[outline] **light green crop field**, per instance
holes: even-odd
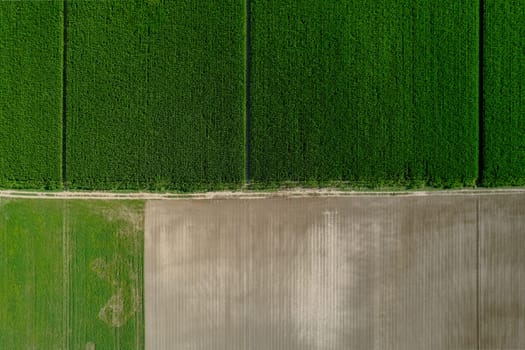
[[[343,181],[374,186],[415,184],[439,187],[474,186],[477,176],[478,154],[478,74],[479,8],[477,0],[434,0],[366,1],[362,0],[273,2],[253,0],[251,4],[251,75],[251,134],[250,171],[254,182],[267,183],[287,181],[322,183],[328,181]]]
[[[56,189],[61,187],[62,177],[62,88],[63,34],[63,1],[0,1],[0,188],[11,188]]]
[[[509,1],[485,0],[484,19],[484,52],[483,57],[484,83],[483,87],[484,99],[484,131],[483,153],[484,157],[483,186],[525,185],[525,25],[525,1]]]
[[[69,201],[67,205],[66,214],[69,240],[68,244],[70,253],[70,331],[71,336],[69,349],[83,349],[89,342],[101,349],[142,349],[144,345],[143,280],[143,202],[80,201],[74,202]]]
[[[63,203],[59,201],[13,200],[0,199],[0,349],[64,349],[66,328],[65,322],[67,311],[64,304],[66,288],[64,284],[65,280],[63,233]]]
[[[9,200],[0,200],[0,207],[0,330],[0,347],[8,349],[92,349],[144,349],[143,276],[143,201]]]
[[[245,0],[203,1],[82,1],[70,0],[67,6],[68,15],[67,62],[67,180],[70,188],[91,189],[105,189],[200,190],[225,187],[238,187],[244,178],[245,56]]]

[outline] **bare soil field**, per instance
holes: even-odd
[[[493,311],[480,308],[480,302],[488,301],[492,293],[485,277],[489,271],[494,274],[505,265],[498,263],[488,269],[485,255],[493,254],[503,260],[504,251],[485,251],[480,262],[479,246],[480,228],[488,228],[481,214],[488,214],[492,200],[504,205],[506,197],[458,195],[440,196],[316,198],[272,198],[260,199],[148,201],[146,207],[145,240],[145,291],[146,349],[422,349],[477,349],[480,339],[494,345],[502,338],[498,331],[479,335],[494,318]],[[506,291],[506,303],[525,304],[515,285],[503,280],[496,287]],[[516,330],[524,315],[507,320],[508,327]],[[517,243],[525,241],[523,234],[508,233]],[[514,199],[525,205],[525,196],[515,194]],[[523,262],[516,261],[515,271],[523,271]],[[525,220],[525,212],[514,216],[515,220]],[[495,275],[487,279],[497,283]],[[489,229],[483,237],[492,236]]]
[[[488,198],[480,197],[479,210],[480,223],[479,234],[480,274],[479,304],[480,332],[480,349],[525,349],[525,195],[507,195]]]

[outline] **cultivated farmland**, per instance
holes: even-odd
[[[245,55],[245,6],[242,0],[229,0],[217,2],[184,1],[95,1],[68,1],[67,92],[67,180],[71,188],[100,189],[164,189],[187,190],[238,186],[244,177]]]
[[[65,215],[69,240],[67,244],[70,256],[69,265],[69,298],[70,302],[69,325],[70,334],[69,349],[81,349],[91,342],[98,349],[143,349],[144,342],[143,284],[143,203],[139,201],[135,202],[71,201],[67,203]]]
[[[251,131],[250,170],[253,181],[265,184],[290,180],[301,182],[323,183],[343,180],[358,185],[388,185],[405,184],[441,186],[473,185],[477,177],[478,151],[478,3],[470,0],[433,1],[312,1],[272,2],[253,0],[251,4],[251,76]]]
[[[4,349],[56,349],[65,348],[66,326],[65,320],[67,312],[64,302],[66,286],[65,270],[63,260],[64,255],[63,234],[63,203],[59,201],[13,200],[0,199],[0,347]]]
[[[476,349],[476,230],[477,200],[474,196],[374,197],[351,198],[319,198],[281,199],[151,201],[146,204],[145,245],[146,348],[151,349],[240,350],[334,350],[363,349],[383,350],[460,349]],[[514,330],[519,322],[509,319],[504,325]],[[525,298],[508,298],[516,303]],[[518,289],[507,289],[513,296]]]
[[[212,2],[155,0],[45,1],[0,1],[0,188],[110,190],[197,191],[234,188],[271,188],[290,185],[395,188],[525,185],[525,94],[521,85],[525,71],[525,5],[521,1],[415,0],[383,1],[348,0],[336,1],[295,1],[229,0]]]
[[[31,348],[54,349],[144,349],[143,280],[143,203],[127,201],[118,202],[59,200],[0,200],[0,333],[0,346],[7,349],[27,349]]]
[[[484,159],[483,184],[487,186],[518,185],[525,185],[525,91],[524,87],[525,77],[525,1],[508,1],[486,0],[484,15],[484,58],[483,65],[484,79],[483,83],[484,113],[484,136],[483,149]]]
[[[63,42],[62,38],[63,28],[63,1],[0,1],[0,187],[19,188],[55,189],[61,187],[62,141],[62,74]]]

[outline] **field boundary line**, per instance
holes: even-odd
[[[67,191],[67,163],[66,165],[67,157],[67,59],[68,29],[67,31],[68,23],[67,0],[63,0],[63,57],[62,88],[62,180],[63,188]]]
[[[69,216],[68,202],[64,200],[62,213],[63,215],[62,221],[63,225],[62,229],[63,243],[63,287],[64,293],[63,302],[64,336],[64,349],[69,349],[70,347],[70,308],[70,293],[71,289],[70,284],[70,262],[71,258],[70,253],[70,240],[69,233],[68,214]]]
[[[481,349],[481,335],[480,330],[481,324],[480,317],[481,319],[480,310],[480,302],[481,290],[480,275],[481,271],[480,248],[481,250],[480,241],[480,234],[481,236],[480,227],[480,220],[481,200],[478,196],[476,206],[476,249],[476,332],[477,350]]]
[[[414,197],[428,196],[430,197],[449,196],[466,196],[489,195],[514,194],[525,194],[525,187],[518,188],[480,189],[421,191],[345,191],[331,189],[293,189],[270,192],[241,191],[235,192],[223,191],[187,194],[173,193],[156,193],[142,192],[126,193],[104,192],[73,192],[69,191],[55,192],[35,192],[12,190],[0,190],[0,198],[41,199],[67,199],[108,200],[176,200],[199,199],[212,200],[225,199],[249,199],[282,198],[325,197]]]

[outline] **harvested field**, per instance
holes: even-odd
[[[186,191],[239,186],[244,177],[245,59],[245,21],[244,0],[228,0],[217,2],[171,1],[83,1],[69,0],[68,4],[67,157],[67,178],[70,188],[85,189],[120,189],[181,190]]]
[[[485,350],[498,349],[525,349],[525,286],[525,197],[521,195],[509,195],[480,199],[480,321],[481,349]]]
[[[474,349],[477,343],[477,257],[477,198],[473,196],[441,197],[386,197],[229,200],[203,200],[149,201],[146,208],[145,267],[146,347],[150,349],[287,349]]]
[[[265,185],[290,181],[315,185],[348,180],[351,186],[381,187],[386,185],[451,187],[475,185],[478,162],[478,71],[479,11],[478,2],[469,0],[425,1],[317,1],[272,2],[253,0],[251,4],[251,65],[250,84],[251,130],[250,171],[253,183]]]
[[[62,177],[62,115],[63,1],[0,1],[0,188],[61,189]]]

